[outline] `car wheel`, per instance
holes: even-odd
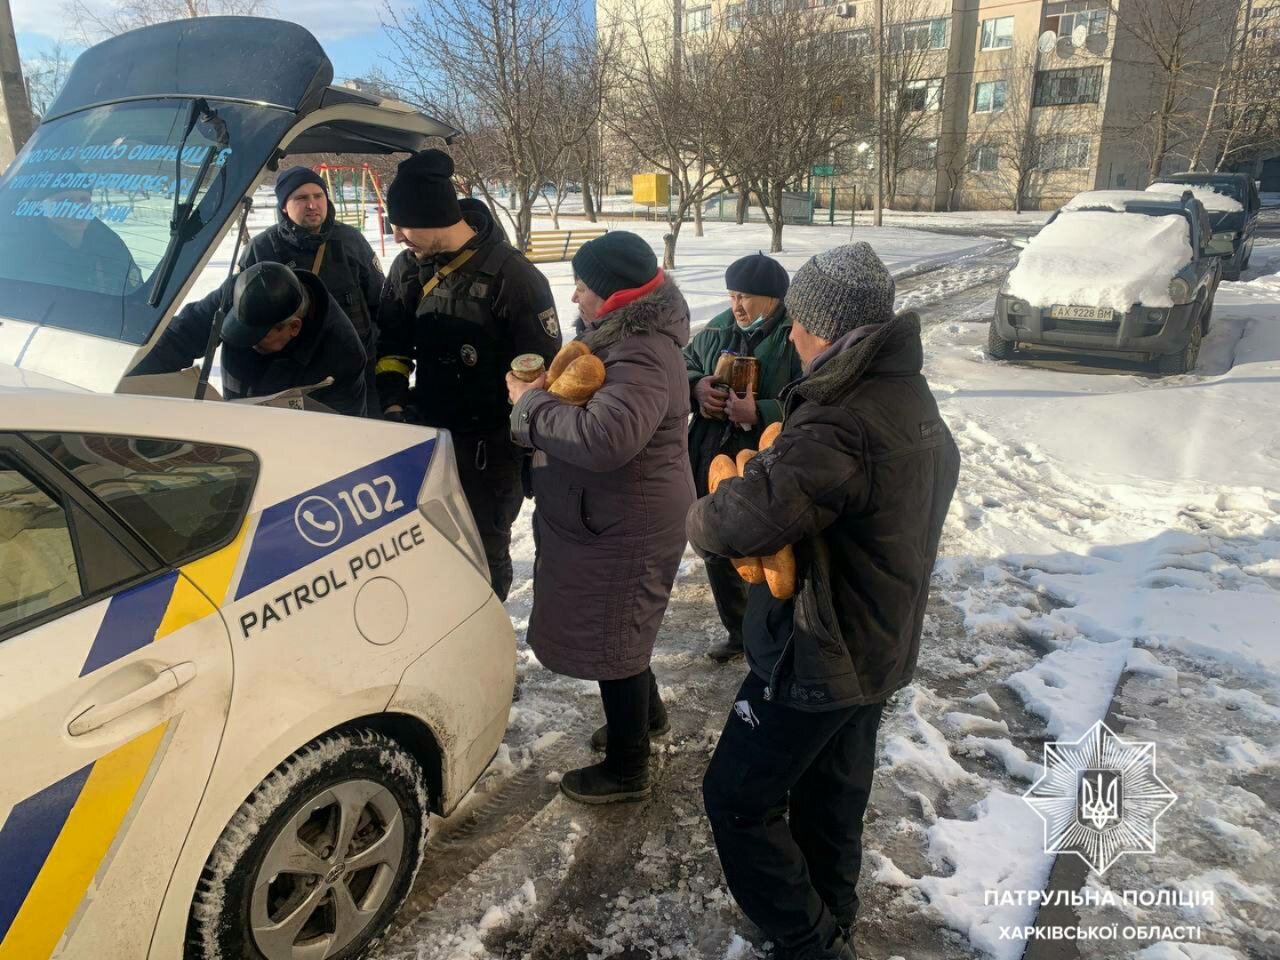
[[[1156,366],[1157,372],[1163,375],[1184,374],[1194,369],[1197,361],[1203,335],[1201,318],[1197,317],[1190,327],[1188,343],[1183,350],[1177,353],[1158,356],[1156,360]]]
[[[994,319],[989,325],[987,352],[991,358],[999,360],[1008,360],[1014,356],[1016,348],[1015,341],[1006,339],[999,335]]]
[[[277,767],[247,799],[225,829],[208,860],[200,880],[189,919],[185,960],[351,960],[360,956],[383,931],[409,891],[421,862],[428,808],[424,774],[418,762],[394,741],[373,731],[328,734],[307,745]]]

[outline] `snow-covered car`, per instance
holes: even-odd
[[[0,182],[0,689],[0,958],[84,960],[294,960],[356,957],[384,930],[423,862],[428,815],[448,815],[481,775],[504,738],[514,683],[515,631],[490,586],[484,553],[460,485],[447,431],[246,403],[196,402],[198,378],[174,375],[165,390],[189,390],[184,399],[145,395],[150,383],[123,375],[156,340],[268,171],[289,153],[413,151],[455,131],[405,106],[329,85],[333,68],[312,36],[297,25],[250,18],[204,18],[148,27],[84,51],[43,122]]]
[[[1204,207],[1188,190],[1176,198],[1153,193],[1113,190],[1080,193],[1051,217],[1042,230],[1029,240],[997,296],[994,316],[989,327],[988,354],[997,359],[1010,359],[1020,346],[1119,356],[1153,363],[1161,373],[1182,373],[1194,368],[1203,336],[1209,328],[1214,299],[1221,272],[1221,260],[1209,250],[1212,233]]]
[[[483,551],[461,492],[448,433],[332,415],[232,404],[14,387],[33,376],[0,366],[0,798],[0,956],[28,959],[245,958],[353,957],[386,926],[421,865],[428,814],[448,814],[485,769],[505,734],[514,680],[515,636],[490,586]]]
[[[1237,280],[1249,264],[1261,202],[1255,183],[1246,173],[1185,173],[1165,176],[1148,187],[1146,191],[1178,197],[1188,188],[1206,209],[1212,231],[1212,240],[1208,245],[1208,251],[1222,259],[1222,279]]]

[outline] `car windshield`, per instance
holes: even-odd
[[[144,341],[278,140],[289,119],[286,112],[236,104],[212,104],[217,116],[194,125],[179,158],[179,146],[193,109],[191,99],[163,99],[101,105],[44,123],[0,180],[0,308],[7,317],[139,343]],[[164,297],[155,307],[148,304],[151,285],[170,240],[176,186],[180,200],[194,199],[194,211]],[[207,157],[209,162],[201,183],[193,182]]]

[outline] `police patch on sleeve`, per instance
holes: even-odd
[[[542,323],[548,335],[553,338],[559,339],[561,335],[557,316],[555,308],[551,307],[537,315],[538,320]]]

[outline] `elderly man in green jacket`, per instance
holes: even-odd
[[[741,258],[730,265],[725,275],[731,308],[712,319],[684,350],[694,410],[689,431],[689,452],[698,497],[706,496],[709,465],[720,452],[733,457],[742,449],[757,449],[763,428],[783,418],[779,397],[784,387],[801,375],[801,363],[789,338],[791,324],[782,301],[789,286],[789,276],[780,263],[761,253]],[[726,558],[706,558],[707,574],[717,609],[728,635],[726,642],[709,650],[709,656],[722,663],[736,659],[743,651],[742,624],[747,602],[747,587]],[[753,394],[736,395],[716,385],[714,374],[719,357],[723,351],[755,357],[759,363],[759,389]]]

